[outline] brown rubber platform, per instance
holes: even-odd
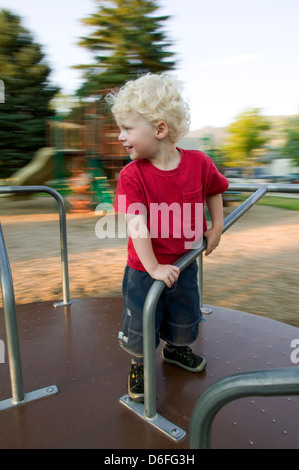
[[[177,442],[164,435],[119,402],[119,398],[127,393],[127,379],[130,357],[119,348],[117,339],[122,313],[122,298],[100,298],[73,300],[71,306],[55,308],[51,302],[22,305],[17,306],[17,311],[25,393],[52,385],[58,385],[58,394],[0,412],[0,449],[7,449],[77,449],[187,449],[190,417],[197,399],[210,384],[225,376],[245,371],[294,366],[291,362],[291,341],[299,337],[299,329],[291,326],[246,313],[215,307],[211,316],[204,316],[198,341],[193,346],[194,351],[205,356],[207,360],[207,368],[203,373],[195,374],[161,362],[161,344],[157,351],[157,412],[187,432],[186,437]],[[227,405],[216,415],[212,430],[212,448],[299,448],[298,433],[299,396],[291,397],[259,398],[242,398]],[[0,401],[11,398],[11,391],[7,356],[4,364],[0,363]],[[0,315],[0,339],[6,342],[3,321],[3,311]]]

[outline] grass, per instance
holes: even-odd
[[[268,195],[264,195],[266,196],[262,197],[257,204],[267,206],[281,208],[283,209],[299,211],[299,198],[284,197]],[[247,199],[248,196],[244,196],[244,200]],[[243,201],[243,196],[242,199]]]

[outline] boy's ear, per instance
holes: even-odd
[[[166,122],[164,121],[159,121],[156,127],[156,136],[158,139],[162,139],[165,138],[168,134],[168,126]]]

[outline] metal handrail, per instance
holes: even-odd
[[[197,401],[192,413],[189,429],[189,449],[210,449],[212,424],[216,414],[223,406],[232,401],[240,398],[252,396],[282,396],[299,395],[299,372],[298,368],[277,369],[246,372],[228,376],[217,381],[208,388]]]
[[[2,294],[5,325],[7,344],[9,367],[12,394],[12,398],[0,401],[0,411],[6,410],[15,406],[18,406],[35,400],[54,395],[58,393],[57,385],[53,385],[24,394],[24,389],[22,369],[17,323],[15,300],[12,277],[6,247],[0,223],[0,278]]]
[[[54,197],[58,204],[59,212],[60,236],[61,257],[62,269],[62,278],[63,302],[54,303],[55,307],[69,305],[70,303],[69,275],[68,266],[67,236],[66,223],[66,213],[64,201],[61,195],[55,190],[47,186],[42,186],[36,185],[34,186],[6,186],[0,187],[0,194],[16,194],[39,193],[45,193],[49,194]]]
[[[12,394],[12,399],[4,400],[0,401],[0,411],[51,395],[55,395],[58,391],[57,385],[53,385],[25,394],[24,389],[21,359],[18,332],[15,299],[11,271],[1,225],[0,223],[0,279],[2,294],[5,325],[10,375]],[[0,192],[5,194],[14,193],[23,193],[46,192],[53,196],[57,201],[59,205],[60,225],[61,254],[63,273],[63,302],[55,304],[57,306],[70,304],[69,295],[68,260],[67,253],[66,222],[66,216],[64,202],[59,193],[51,188],[44,186],[30,186],[26,187],[1,187]]]
[[[155,343],[155,314],[158,301],[166,285],[163,281],[155,281],[152,285],[146,298],[143,310],[143,343],[144,377],[144,414],[145,418],[150,419],[157,415],[156,408],[156,373],[155,352],[156,348]],[[299,193],[299,186],[290,184],[283,185],[273,184],[230,184],[228,190],[251,192],[256,191],[251,196],[238,207],[224,220],[223,233],[229,228],[268,192]],[[199,248],[190,250],[186,253],[174,264],[179,267],[181,272],[187,267],[199,256],[206,250],[207,243],[204,239],[202,244]]]
[[[10,374],[12,393],[12,399],[13,403],[20,403],[24,398],[24,390],[23,381],[21,360],[17,326],[15,300],[13,286],[11,271],[3,235],[1,224],[0,225],[0,279],[2,292],[3,306],[5,325],[7,343],[8,355],[10,367]]]

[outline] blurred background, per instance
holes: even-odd
[[[147,72],[168,72],[176,75],[183,83],[192,111],[191,131],[177,145],[202,150],[210,155],[223,173],[232,181],[266,181],[299,183],[299,95],[298,30],[296,21],[299,13],[299,4],[292,0],[231,0],[225,1],[179,0],[113,0],[109,1],[87,0],[40,1],[0,0],[0,93],[5,94],[5,102],[0,103],[0,185],[48,184],[68,198],[71,210],[87,210],[102,202],[112,202],[120,169],[129,161],[117,139],[118,131],[103,99],[108,91],[120,86],[127,80]]]
[[[182,81],[186,98],[190,102],[192,117],[190,131],[177,145],[187,148],[200,149],[212,157],[219,168],[232,182],[299,182],[299,63],[298,59],[299,39],[298,29],[299,3],[295,0],[162,0],[61,0],[0,0],[0,185],[48,185],[59,191],[65,199],[67,208],[69,260],[72,297],[121,295],[122,278],[127,254],[125,239],[98,239],[95,234],[96,219],[99,215],[94,209],[101,202],[113,203],[119,171],[129,160],[118,140],[118,130],[103,99],[108,91],[145,72],[170,72]],[[268,195],[223,237],[215,256],[205,258],[204,302],[263,315],[298,326],[298,252],[299,198]],[[28,201],[2,196],[0,208],[5,238],[12,269],[17,304],[52,299],[61,300],[60,252],[57,208],[51,198],[35,196]],[[246,196],[239,194],[225,194],[225,215]]]

